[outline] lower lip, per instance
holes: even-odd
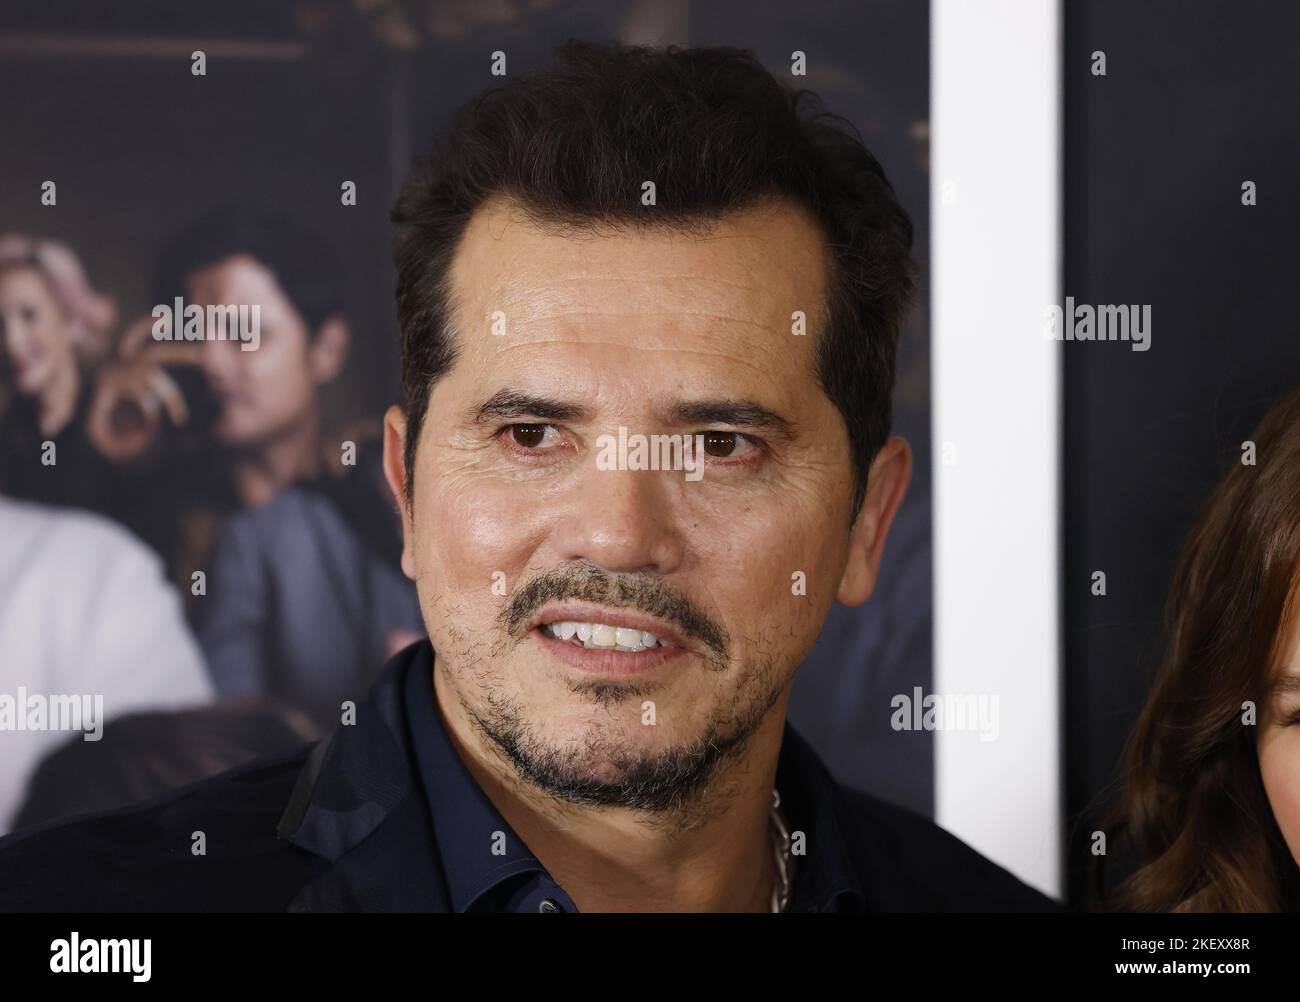
[[[593,674],[610,677],[626,677],[640,675],[688,653],[684,648],[672,646],[660,646],[640,652],[628,652],[613,650],[588,649],[547,635],[539,628],[535,628],[532,632],[549,652],[572,668]]]

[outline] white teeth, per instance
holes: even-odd
[[[636,653],[665,644],[653,634],[645,631],[594,622],[562,621],[546,625],[542,629],[553,637],[583,646],[588,649],[613,650]]]
[[[617,629],[603,624],[595,624],[592,629],[590,640],[590,646],[604,648],[614,648],[617,644]]]

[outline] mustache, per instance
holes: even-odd
[[[668,587],[657,577],[647,574],[610,574],[591,563],[579,563],[547,572],[534,578],[518,589],[502,609],[498,619],[506,634],[519,642],[527,632],[529,621],[540,608],[552,601],[575,600],[601,604],[616,608],[627,608],[658,617],[670,623],[687,638],[701,643],[720,657],[725,657],[730,641],[725,629],[686,598]]]

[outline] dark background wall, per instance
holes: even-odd
[[[65,240],[81,255],[93,285],[118,297],[124,322],[148,312],[156,252],[168,234],[216,202],[246,201],[286,208],[313,224],[339,250],[348,269],[355,347],[348,374],[326,401],[328,421],[378,414],[397,394],[397,348],[387,212],[412,155],[423,153],[462,102],[501,80],[490,75],[490,53],[505,51],[510,76],[542,64],[569,37],[751,47],[778,76],[821,93],[829,108],[850,120],[882,162],[916,224],[916,255],[924,270],[928,260],[928,5],[910,0],[802,2],[737,0],[535,0],[528,2],[409,0],[384,8],[345,0],[123,1],[107,4],[78,0],[10,0],[0,10],[0,231],[20,230]],[[933,752],[930,732],[897,733],[889,728],[892,695],[931,688],[931,563],[928,322],[924,296],[901,347],[895,426],[916,448],[916,478],[891,540],[878,597],[860,610],[836,609],[795,687],[791,718],[843,780],[929,814],[933,808]],[[40,206],[40,184],[58,182],[58,207]],[[207,52],[207,76],[190,75],[191,50]],[[806,53],[807,77],[790,77],[791,52]],[[357,183],[357,207],[340,205],[340,183]]]
[[[1295,308],[1300,249],[1300,64],[1295,55],[1300,8],[1265,2],[1087,0],[1065,4],[1064,292],[1080,302],[1152,305],[1151,350],[1133,353],[1125,343],[1065,343],[1065,603],[1067,805],[1072,824],[1068,859],[1069,891],[1077,899],[1089,860],[1088,836],[1113,798],[1119,757],[1162,655],[1162,607],[1177,554],[1199,508],[1272,402],[1300,383],[1300,331]],[[1258,205],[1242,206],[1241,184],[1250,179],[1258,186]],[[1091,573],[1106,572],[1108,595],[1092,597]],[[1091,53],[1106,52],[1107,76],[1092,76]]]

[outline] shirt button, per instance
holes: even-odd
[[[541,913],[556,912],[562,912],[563,910],[556,902],[548,898],[541,901],[538,910]]]

